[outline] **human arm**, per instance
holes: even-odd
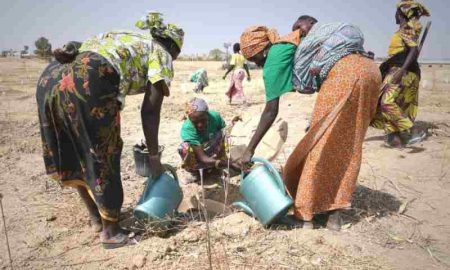
[[[279,97],[274,99],[267,102],[266,103],[264,110],[262,114],[256,131],[246,149],[240,161],[240,165],[242,166],[249,163],[254,154],[256,148],[275,120],[278,114],[279,108]]]
[[[393,76],[391,83],[394,84],[399,84],[406,73],[410,65],[416,61],[418,57],[419,53],[418,47],[416,46],[414,47],[410,47],[409,50],[407,57],[403,65],[400,70],[396,72]]]
[[[224,76],[223,77],[224,81],[226,77],[235,67],[235,65],[229,65],[229,66]]]
[[[244,68],[247,74],[247,80],[250,81],[251,79],[250,73],[249,70],[248,66],[245,62],[244,67]]]
[[[418,42],[421,30],[422,30],[422,26],[419,21],[413,20],[401,26],[399,32],[398,32],[408,53],[404,63],[398,72],[394,74],[391,83],[395,84],[399,84],[409,68],[411,64],[418,60],[417,59],[419,55]]]
[[[159,177],[164,171],[158,153],[159,148],[158,137],[160,119],[160,115],[162,103],[164,97],[164,93],[168,93],[169,89],[163,79],[154,84],[148,83],[141,108],[141,117],[143,130],[149,153],[150,164],[149,164],[152,177],[155,178]]]
[[[228,161],[226,160],[220,160],[213,157],[209,157],[204,151],[202,147],[199,145],[191,145],[197,160],[198,161],[203,164],[204,164],[208,167],[214,167],[224,169],[224,168],[228,168]],[[233,170],[240,171],[240,167],[230,160],[230,166]]]

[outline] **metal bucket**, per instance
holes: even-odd
[[[140,143],[142,144],[137,144],[133,146],[133,153],[135,164],[135,170],[136,174],[137,174],[144,177],[150,177],[149,154],[147,147],[144,143]],[[159,156],[161,157],[164,150],[164,146],[160,145],[158,151]]]

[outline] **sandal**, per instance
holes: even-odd
[[[422,142],[427,137],[427,133],[424,131],[420,131],[416,133],[414,133],[412,134],[406,144],[409,145],[411,145]]]
[[[135,245],[139,242],[133,237],[129,237],[131,236],[122,233],[118,233],[118,234],[112,237],[111,237],[107,240],[102,240],[102,245],[104,249],[114,249],[118,248],[133,245]]]

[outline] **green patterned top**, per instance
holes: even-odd
[[[102,34],[87,40],[83,43],[79,51],[89,51],[97,53],[106,58],[115,68],[120,75],[120,92],[118,98],[124,107],[124,100],[126,95],[131,95],[145,92],[145,88],[148,81],[153,84],[163,79],[169,87],[174,75],[171,55],[157,42],[148,34],[143,34],[130,31],[116,31]]]

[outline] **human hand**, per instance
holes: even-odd
[[[241,121],[242,121],[242,120],[241,116],[235,116],[231,121],[232,125],[234,126],[236,122]]]
[[[230,168],[235,171],[237,172],[241,172],[241,168],[239,164],[233,161],[234,162],[230,162]]]
[[[312,69],[311,67],[310,72],[313,76],[316,76],[320,74],[321,69],[317,67],[313,68]]]
[[[250,151],[247,149],[243,154],[239,161],[237,165],[242,169],[240,170],[245,170],[250,167],[251,160],[254,154],[254,153]]]
[[[165,170],[161,163],[159,155],[155,155],[153,156],[149,156],[149,166],[151,177],[152,179],[156,179],[160,177],[161,175]]]
[[[308,94],[308,95],[316,93],[315,92],[315,91],[312,87],[308,86],[307,86],[302,89],[297,89],[298,92],[302,94]]]

